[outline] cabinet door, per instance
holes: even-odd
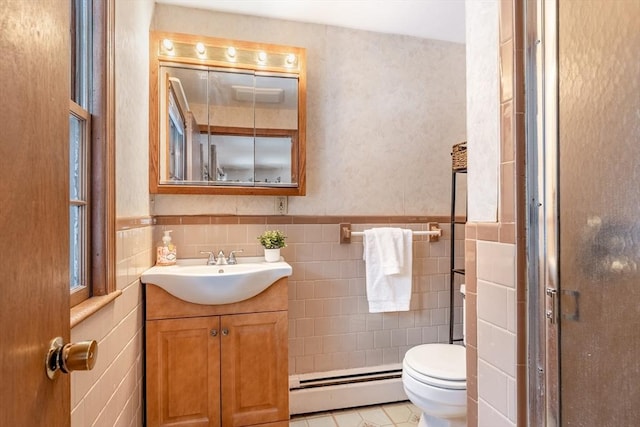
[[[222,344],[221,358],[223,375],[222,382],[222,424],[226,427],[244,426],[285,420],[289,420],[288,387],[288,360],[287,313],[283,311],[225,316],[221,318]]]
[[[219,354],[220,350],[219,325],[220,317],[208,317],[147,321],[146,353],[147,367],[147,423],[150,427],[165,426],[197,427],[202,426],[220,426],[220,406],[219,402],[220,374]]]

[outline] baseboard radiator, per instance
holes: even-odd
[[[403,389],[401,377],[402,371],[401,364],[392,364],[373,367],[331,371],[318,373],[295,375],[289,376],[290,396],[290,414],[300,414],[354,407],[401,401],[408,399]]]

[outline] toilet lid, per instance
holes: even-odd
[[[405,355],[404,364],[408,374],[420,381],[437,386],[442,386],[448,388],[466,388],[466,350],[463,346],[448,344],[426,344],[410,348]]]

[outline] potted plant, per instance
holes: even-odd
[[[262,246],[264,247],[265,253],[265,260],[268,262],[275,262],[280,260],[280,249],[286,246],[285,240],[287,236],[279,230],[268,230],[264,232],[257,238]]]

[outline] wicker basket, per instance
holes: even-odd
[[[454,170],[467,169],[467,142],[465,141],[460,143],[453,145],[452,151],[451,156],[452,154],[452,169]]]

